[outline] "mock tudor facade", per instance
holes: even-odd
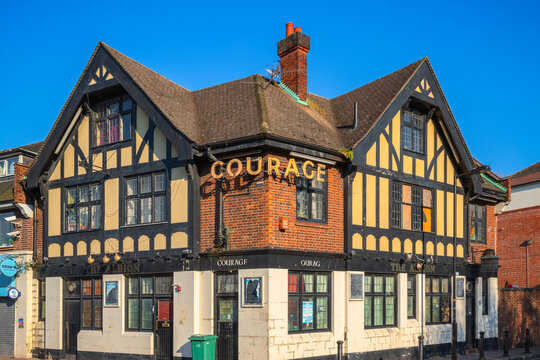
[[[488,192],[457,126],[427,57],[337,98],[327,99],[307,92],[307,56],[310,38],[288,23],[286,37],[278,43],[282,82],[257,75],[196,91],[186,90],[100,42],[62,110],[28,176],[28,186],[45,197],[44,249],[47,260],[42,270],[46,281],[46,352],[57,358],[95,359],[100,358],[191,359],[191,334],[217,334],[217,359],[290,359],[335,357],[339,340],[349,358],[416,357],[419,337],[423,336],[425,354],[449,353],[454,315],[457,326],[456,345],[459,351],[474,346],[481,330],[490,346],[497,345],[497,258],[487,251],[477,263],[471,260],[469,225],[471,204],[494,205],[504,199],[504,194]],[[458,274],[455,316],[452,311],[454,266]]]

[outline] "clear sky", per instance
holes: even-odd
[[[308,56],[308,91],[329,98],[342,94],[424,57],[428,56],[472,154],[500,175],[509,175],[540,160],[540,1],[350,1],[252,1],[243,3],[231,1],[5,1],[0,9],[1,71],[0,101],[3,109],[3,136],[0,141],[0,149],[36,142],[45,138],[98,42],[102,41],[191,91],[262,72],[277,61],[276,43],[285,36],[285,22],[291,21],[311,37],[311,49]]]

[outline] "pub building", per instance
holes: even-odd
[[[45,197],[45,262],[42,270],[46,285],[46,352],[54,358],[101,359],[191,359],[191,334],[216,334],[218,359],[334,359],[340,340],[348,358],[417,357],[419,336],[423,335],[424,354],[449,353],[451,341],[453,263],[458,274],[456,299],[457,349],[462,352],[484,331],[487,344],[494,345],[497,337],[497,258],[492,254],[479,264],[469,264],[468,210],[472,199],[484,206],[501,200],[483,195],[482,181],[427,58],[423,58],[399,70],[331,100],[307,92],[307,56],[311,39],[288,23],[285,38],[277,44],[281,78],[256,75],[195,91],[188,91],[106,45],[99,43],[51,130],[28,176],[28,186]],[[478,299],[486,297],[489,306],[484,314],[479,301],[474,302],[474,334],[466,326],[466,283]]]

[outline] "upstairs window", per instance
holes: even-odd
[[[0,176],[4,176],[13,175],[14,173],[14,166],[19,160],[19,156],[14,156],[16,157],[12,157],[5,159],[0,160]]]
[[[297,217],[298,219],[323,222],[326,221],[327,193],[327,189],[326,182],[317,181],[316,178],[310,180],[303,177],[296,177],[296,193]]]
[[[13,236],[7,234],[14,231],[14,227],[12,222],[6,219],[14,216],[14,212],[6,212],[0,214],[0,248],[9,247],[13,246]]]
[[[159,173],[147,174],[125,179],[125,225],[132,225],[164,222],[167,220],[166,215],[166,190],[167,188],[166,175],[163,171]]]
[[[65,226],[66,232],[84,231],[93,230],[101,228],[102,211],[101,202],[101,188],[99,184],[90,184],[67,188],[66,190],[65,213]]]
[[[432,213],[433,205],[432,190],[413,185],[394,182],[392,185],[392,202],[391,215],[392,227],[400,229],[428,232],[433,232],[432,223]]]
[[[402,122],[402,141],[403,149],[413,151],[419,153],[424,153],[424,137],[425,119],[425,115],[420,115],[413,112],[405,111],[402,114],[403,121]]]
[[[125,95],[124,96],[101,102],[97,104],[95,108],[96,114],[96,122],[94,126],[94,146],[100,146],[131,139],[131,126],[133,107],[133,103],[129,96]]]
[[[485,206],[472,204],[469,207],[469,237],[471,242],[486,243],[486,216]]]

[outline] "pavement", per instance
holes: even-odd
[[[529,355],[524,353],[524,348],[518,348],[509,350],[509,357],[503,357],[503,350],[495,350],[485,351],[484,355],[484,359],[487,360],[501,359],[510,360],[535,359],[540,359],[540,346],[531,346]],[[476,352],[463,355],[459,355],[458,358],[460,360],[475,360],[479,359],[479,353]],[[446,360],[452,358],[448,356],[446,357],[434,357],[428,359],[430,360]]]

